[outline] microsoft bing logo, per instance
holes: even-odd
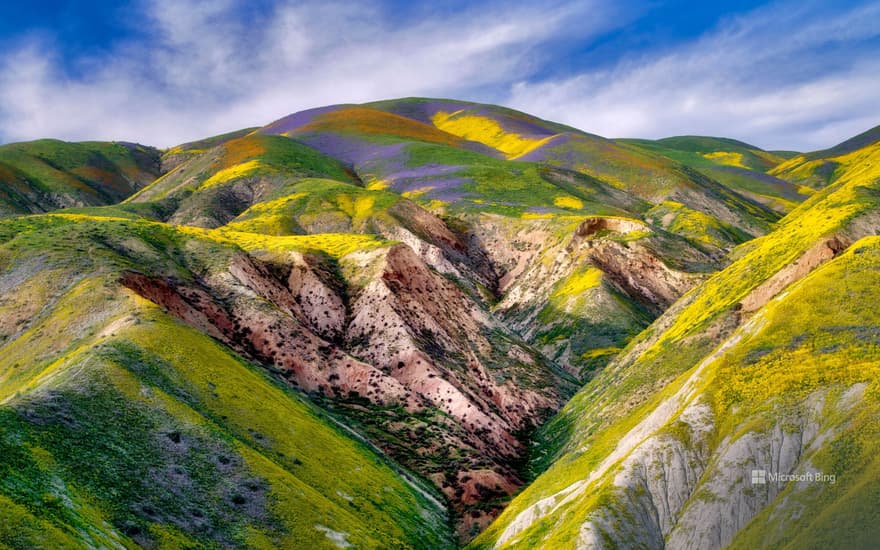
[[[751,483],[754,485],[766,485],[766,470],[751,470]]]

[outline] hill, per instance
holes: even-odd
[[[160,174],[159,153],[156,149],[135,144],[94,142],[72,143],[46,139],[31,142],[0,145],[0,213],[0,217],[13,215],[44,212],[64,207],[105,205],[117,203],[155,179]]]
[[[834,182],[842,176],[848,165],[852,163],[853,159],[863,154],[865,150],[880,147],[880,127],[875,127],[841,143],[831,148],[796,156],[777,166],[771,171],[772,175],[800,184],[815,188],[820,188]]]
[[[475,538],[474,547],[563,544],[720,546],[770,536],[782,544],[798,533],[761,531],[752,518],[791,513],[786,496],[804,504],[864,512],[871,484],[873,366],[870,301],[878,178],[874,145],[834,151],[835,179],[819,190],[786,179],[799,156],[769,152],[735,140],[690,136],[657,140],[610,140],[502,107],[452,100],[409,98],[358,105],[332,105],[160,151],[137,145],[45,141],[0,146],[2,192],[18,201],[18,188],[45,189],[11,205],[0,227],[0,541],[13,548],[48,547],[451,547]],[[853,468],[844,497],[789,489],[746,498],[712,485],[710,475],[739,475],[721,459],[760,461],[784,446],[791,458],[765,465],[785,474],[813,467],[839,473],[838,454]],[[740,509],[734,523],[694,530],[695,518],[729,516],[730,506]],[[822,302],[822,297],[853,297],[840,310]]]
[[[545,470],[471,546],[478,548],[559,546],[708,548],[767,546],[791,547],[865,546],[879,534],[864,522],[876,512],[878,427],[875,397],[878,382],[875,308],[865,307],[877,286],[880,219],[876,149],[871,146],[854,151],[851,161],[841,166],[837,182],[817,193],[781,221],[775,230],[732,251],[733,263],[704,282],[672,306],[542,428],[533,468]],[[752,483],[753,469],[771,476],[765,485]],[[775,482],[776,474],[783,475],[816,482]]]
[[[648,150],[680,162],[734,190],[745,197],[760,203],[782,214],[789,212],[812,193],[813,189],[795,184],[771,175],[770,171],[796,154],[792,153],[764,151],[754,146],[733,139],[696,136],[681,136],[652,141],[648,140],[617,140],[621,143],[631,145],[643,150]]]
[[[206,545],[272,547],[302,544],[331,547],[333,539],[365,547],[383,547],[391,541],[407,546],[448,544],[445,510],[429,491],[404,477],[378,454],[258,364],[221,343],[219,326],[188,323],[175,319],[188,299],[209,299],[199,285],[175,303],[157,301],[168,310],[140,296],[138,282],[162,272],[183,284],[223,277],[222,265],[244,255],[240,249],[211,235],[148,222],[64,214],[0,221],[0,254],[4,258],[0,389],[3,459],[0,463],[0,513],[3,517],[0,540],[15,547],[175,546]],[[187,265],[202,268],[195,276]]]

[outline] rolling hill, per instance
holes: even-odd
[[[119,202],[155,179],[160,174],[159,153],[156,149],[135,144],[94,142],[74,143],[45,139],[31,142],[0,145],[0,179],[3,183],[0,193],[0,217],[44,212],[63,207],[108,205]]]
[[[802,186],[774,176],[770,172],[796,154],[789,152],[768,152],[751,145],[731,139],[696,136],[681,136],[652,141],[646,140],[618,140],[622,143],[662,155],[680,162],[719,182],[746,197],[762,204],[782,214],[789,212],[813,192],[812,188]]]
[[[771,174],[805,186],[820,188],[832,183],[841,177],[855,157],[864,156],[865,150],[876,149],[880,136],[880,127],[875,127],[828,149],[795,156],[787,161],[778,165],[772,169]]]
[[[11,548],[55,547],[458,547],[718,547],[771,539],[780,545],[821,540],[822,529],[873,512],[876,433],[875,317],[870,309],[879,223],[875,142],[863,136],[828,151],[805,154],[769,152],[735,140],[691,136],[655,140],[611,140],[505,108],[454,100],[409,98],[358,105],[332,105],[166,149],[115,143],[44,141],[0,146],[0,354],[0,540]],[[753,467],[786,474],[821,471],[837,475],[835,487],[768,486],[758,494],[737,477]],[[827,185],[802,179],[804,162],[836,164]],[[797,521],[800,508],[819,518],[808,530]]]

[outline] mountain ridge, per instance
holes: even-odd
[[[125,195],[93,202],[40,202],[45,214],[9,210],[0,220],[0,388],[3,440],[26,470],[0,469],[0,514],[27,528],[19,538],[0,530],[16,546],[164,545],[200,544],[282,547],[301,537],[313,546],[381,547],[387,534],[404,547],[447,547],[474,539],[474,547],[546,543],[720,545],[763,533],[745,514],[720,538],[686,538],[679,516],[696,489],[676,486],[678,506],[649,521],[640,476],[615,469],[673,449],[685,455],[729,452],[709,437],[724,418],[751,418],[745,413],[711,407],[733,395],[702,376],[737,379],[718,357],[765,357],[746,347],[770,330],[754,320],[780,303],[808,321],[789,292],[798,287],[806,304],[824,289],[835,296],[835,268],[857,270],[861,297],[869,294],[871,275],[861,256],[873,259],[876,149],[870,144],[835,156],[835,179],[809,190],[796,166],[810,155],[787,158],[735,140],[690,136],[654,140],[610,140],[502,107],[451,100],[407,98],[360,105],[335,105],[293,114],[272,122],[158,151],[140,146],[51,144],[53,149],[127,151],[112,182],[128,181]],[[103,451],[145,479],[180,480],[176,505],[125,474],[117,491],[95,477],[107,464]],[[870,369],[862,376],[828,376],[841,392],[875,391]],[[110,441],[95,454],[75,446],[80,434],[109,429]],[[140,439],[131,439],[108,412],[116,407],[130,414]],[[335,446],[344,448],[349,476],[333,480]],[[232,475],[230,485],[197,475],[199,465]],[[842,397],[853,420],[870,410],[854,397]],[[16,145],[27,158],[43,159],[39,143]],[[318,512],[300,520],[281,505],[297,508],[313,504]],[[363,470],[386,481],[379,492],[356,475]],[[168,470],[147,471],[138,456],[151,456]],[[699,471],[682,466],[692,478],[710,471],[704,456]],[[262,399],[247,395],[241,380],[258,388]],[[193,354],[209,354],[217,364],[210,368]],[[312,433],[324,443],[310,446],[301,433]],[[858,453],[867,453],[875,441],[866,435]],[[769,404],[779,396],[752,393]],[[844,339],[830,353],[852,348]],[[810,399],[791,405],[806,412]],[[75,162],[65,170],[85,174]]]

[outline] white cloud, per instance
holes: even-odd
[[[577,0],[514,3],[494,0],[452,14],[435,5],[403,20],[380,1],[315,0],[279,2],[265,14],[241,17],[248,0],[141,0],[141,13],[131,14],[147,32],[94,57],[75,59],[76,72],[65,66],[57,44],[36,38],[0,55],[0,140],[11,141],[51,136],[66,139],[122,139],[165,146],[229,130],[266,123],[297,110],[334,103],[359,102],[412,95],[453,97],[497,102],[606,136],[659,137],[685,133],[714,134],[740,138],[767,147],[808,149],[828,146],[880,122],[880,60],[875,47],[859,48],[863,41],[880,39],[880,7],[876,3],[820,15],[807,3],[778,4],[726,21],[700,39],[657,53],[627,52],[617,64],[547,81],[536,78],[573,44],[586,44],[606,31],[626,25],[638,11],[624,3]]]
[[[880,37],[880,4],[866,5],[835,13],[817,13],[815,4],[777,4],[728,21],[699,40],[648,58],[626,59],[611,69],[588,71],[561,80],[537,82],[523,81],[512,86],[509,105],[603,135],[617,137],[660,137],[684,134],[720,135],[739,138],[769,148],[795,148],[806,150],[829,146],[880,123],[880,59],[875,48],[861,48],[859,43]]]
[[[241,17],[241,4],[230,0],[212,2],[153,0],[144,5],[145,21],[151,30],[147,39],[118,46],[109,54],[79,62],[90,69],[85,76],[69,77],[50,43],[32,42],[0,59],[0,135],[6,142],[50,136],[65,139],[125,139],[164,146],[237,128],[263,124],[297,110],[339,102],[358,102],[410,95],[461,96],[486,87],[503,88],[529,73],[537,45],[565,30],[576,13],[582,25],[577,33],[600,32],[609,19],[584,2],[568,3],[549,10],[529,3],[488,5],[453,14],[437,13],[420,21],[399,22],[379,4],[322,0],[278,4],[269,13],[249,19]]]

